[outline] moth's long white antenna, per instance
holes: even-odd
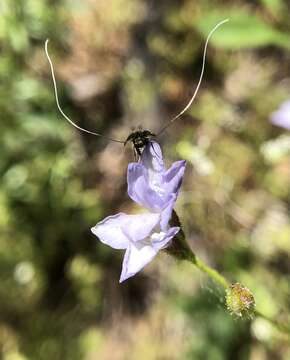
[[[103,137],[108,140],[120,143],[124,143],[124,141],[113,139],[109,137],[103,135],[89,130],[83,128],[74,123],[64,112],[61,107],[59,101],[57,87],[54,71],[53,64],[50,58],[48,51],[48,44],[49,40],[48,38],[45,42],[45,53],[48,60],[50,66],[52,79],[54,88],[55,98],[57,106],[58,109],[62,116],[73,126],[79,130],[88,133],[92,135]]]
[[[210,39],[213,34],[220,26],[229,21],[229,19],[225,19],[217,24],[215,26],[210,32],[207,37],[204,48],[203,55],[202,66],[199,80],[193,95],[192,96],[190,100],[183,110],[180,112],[174,117],[161,129],[157,135],[158,136],[162,133],[177,119],[181,116],[189,109],[193,102],[198,92],[203,78],[205,66],[206,56],[208,44]]]

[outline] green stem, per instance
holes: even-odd
[[[199,258],[195,255],[191,253],[192,254],[186,258],[191,262],[201,271],[206,274],[213,280],[225,289],[225,290],[231,285],[226,278],[217,271],[206,264]],[[290,334],[290,326],[286,324],[283,324],[257,310],[255,310],[255,315],[260,317],[272,324],[275,327],[280,331],[286,334]]]
[[[226,279],[226,278],[222,276],[219,272],[205,264],[202,260],[195,255],[193,255],[190,260],[198,269],[205,273],[212,279],[226,289],[230,286],[230,284]]]
[[[222,275],[216,270],[212,268],[205,263],[193,253],[185,239],[185,236],[180,223],[177,213],[173,209],[173,212],[170,224],[173,226],[179,226],[181,229],[177,235],[174,239],[167,251],[176,258],[183,260],[187,260],[194,264],[198,269],[209,276],[209,277],[226,290],[231,286],[231,283]],[[257,317],[258,316],[266,320],[270,323],[280,331],[286,334],[290,335],[290,325],[281,323],[264,314],[258,310],[253,311]]]
[[[286,323],[281,323],[262,313],[258,310],[255,310],[255,315],[260,317],[262,318],[270,323],[280,331],[287,334],[290,334],[290,325],[284,324]]]

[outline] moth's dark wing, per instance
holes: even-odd
[[[162,162],[163,160],[164,159],[160,158],[160,156],[156,151],[152,142],[150,142],[150,145],[157,158],[161,160]]]
[[[131,141],[133,141],[133,140],[135,136],[135,132],[132,132],[127,138],[124,142],[124,146],[126,146],[127,143]]]
[[[148,130],[144,130],[143,132],[144,136],[148,137],[149,138],[157,136],[156,135],[150,131]]]

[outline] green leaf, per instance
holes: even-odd
[[[228,17],[229,21],[216,31],[211,40],[214,45],[222,48],[235,50],[245,48],[260,47],[270,45],[278,45],[290,49],[290,35],[279,31],[275,29],[256,15],[245,10],[234,8],[223,12],[216,11],[204,16],[199,22],[194,25],[199,32],[206,37],[214,26],[219,22]]]

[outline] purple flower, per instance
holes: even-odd
[[[156,211],[160,211],[167,205],[171,198],[172,194],[178,195],[185,169],[186,161],[183,160],[175,162],[168,170],[165,169],[161,149],[157,142],[150,142],[145,148],[141,156],[140,162],[136,163],[130,163],[128,167],[127,177],[128,187],[128,193],[131,198],[140,205],[150,210]]]
[[[277,110],[271,114],[270,121],[274,124],[276,125],[284,128],[290,130],[290,101],[284,101]]]
[[[180,227],[169,227],[168,225],[175,200],[174,197],[168,205],[161,213],[149,213],[134,215],[129,215],[121,213],[106,218],[90,230],[105,244],[110,246],[115,249],[126,249],[121,272],[120,283],[133,276],[152,260],[157,254],[159,250],[166,247],[171,239],[178,233]]]
[[[168,246],[170,242],[180,229],[179,227],[170,227],[169,223],[181,184],[185,168],[185,161],[181,161],[175,162],[167,171],[164,166],[161,149],[156,142],[149,142],[146,146],[141,156],[140,163],[129,163],[127,176],[128,182],[128,194],[133,200],[142,206],[150,210],[150,212],[136,215],[129,215],[121,213],[106,218],[90,230],[104,243],[115,249],[121,249],[126,250],[123,262],[120,282],[132,277],[153,259],[157,255],[158,251]]]

